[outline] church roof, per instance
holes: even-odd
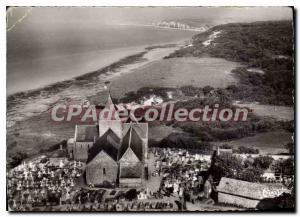
[[[94,142],[94,139],[98,137],[98,127],[95,125],[76,125],[75,130],[75,141],[78,142]]]
[[[117,161],[118,153],[118,146],[120,143],[120,138],[110,129],[108,129],[101,137],[97,139],[95,144],[93,146],[89,151],[89,154],[87,162],[88,163],[102,151],[102,150],[106,152],[110,157],[116,161]]]
[[[132,123],[130,122],[137,123],[146,123],[147,121],[145,119],[145,109],[143,108],[139,108],[134,111],[134,114],[132,114],[132,110],[128,110],[129,115],[128,116],[127,121],[126,119],[126,123]]]
[[[142,161],[143,157],[143,142],[139,135],[136,131],[132,126],[130,128],[123,138],[119,153],[119,159],[121,159],[128,148],[130,147],[131,149],[140,161]]]
[[[139,161],[139,163],[130,164],[125,166],[124,167],[121,163],[120,168],[120,178],[141,178],[142,176],[142,165]]]
[[[101,113],[102,111],[100,113],[99,119],[104,120],[119,120],[120,118],[118,113],[118,109],[116,105],[113,103],[110,93],[109,93],[107,101],[104,108],[103,107],[103,111],[105,108],[105,110],[103,114]]]
[[[124,123],[123,126],[124,127],[123,130],[125,134],[130,130],[130,126],[134,127],[133,128],[137,133],[140,137],[141,138],[147,138],[148,127],[148,123],[142,123],[136,122],[138,123],[131,122],[133,123]]]
[[[114,105],[113,100],[112,102],[112,98],[110,94],[111,93],[109,93],[107,101],[105,105],[106,108],[108,108],[112,105]]]

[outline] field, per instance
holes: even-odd
[[[174,128],[171,126],[167,126],[163,124],[159,123],[152,123],[150,124],[149,125],[149,139],[152,139],[158,141],[163,139],[172,133],[180,133],[183,131],[179,128]]]
[[[215,142],[214,144],[218,145],[223,144],[228,144],[234,147],[243,146],[257,148],[260,150],[260,154],[270,154],[287,153],[287,149],[284,147],[287,143],[292,142],[292,138],[293,134],[283,131],[273,131],[275,132],[260,133],[254,136],[244,138],[226,142],[225,141],[221,142]]]
[[[231,84],[233,84],[237,82],[235,78],[231,75],[231,70],[239,66],[237,63],[218,58],[212,58],[204,57],[206,58],[185,57],[183,58],[175,58],[156,61],[152,62],[133,71],[125,77],[119,77],[112,81],[111,87],[111,91],[114,96],[119,97],[123,96],[125,92],[135,91],[143,87],[180,87],[186,85],[192,85],[198,87],[203,87],[209,85],[213,87],[217,87],[224,88]]]
[[[237,103],[233,104],[236,105],[240,107],[247,107],[251,109],[255,115],[274,118],[278,120],[282,120],[287,121],[294,120],[294,112],[293,107],[283,106],[263,105],[252,103]]]

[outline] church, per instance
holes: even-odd
[[[68,151],[69,157],[77,161],[81,161],[86,163],[85,176],[87,186],[88,185],[97,187],[137,187],[141,185],[147,169],[146,161],[148,150],[148,123],[138,122],[133,117],[129,116],[127,120],[122,122],[118,114],[118,107],[114,104],[109,93],[105,108],[108,109],[114,108],[111,117],[106,116],[100,117],[98,123],[94,125],[76,125],[74,138],[69,139],[68,144]]]

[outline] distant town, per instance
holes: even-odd
[[[162,22],[152,23],[150,24],[153,26],[163,28],[172,28],[176,29],[189,30],[203,32],[209,29],[212,26],[204,25],[200,27],[197,27],[191,26],[187,24],[179,22],[173,21],[160,21]]]
[[[198,27],[190,25],[187,24],[182,22],[176,21],[161,21],[157,22],[154,22],[146,24],[128,23],[117,24],[117,25],[126,26],[140,26],[151,27],[169,29],[173,29],[191,31],[200,32],[204,32],[208,30],[210,28],[214,26],[212,25],[202,25]]]

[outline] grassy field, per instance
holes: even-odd
[[[260,154],[266,154],[271,153],[269,154],[287,153],[287,149],[285,148],[285,144],[292,142],[292,138],[293,134],[283,131],[274,131],[276,132],[272,132],[260,133],[254,136],[244,138],[230,141],[226,142],[227,141],[219,142],[215,142],[213,143],[217,145],[224,144],[228,144],[233,146],[234,147],[243,146],[257,148],[260,150]]]
[[[135,70],[131,73],[126,75],[126,77],[119,77],[112,81],[111,86],[111,91],[114,96],[119,97],[123,96],[125,92],[135,91],[143,87],[180,87],[186,85],[191,85],[199,87],[203,87],[209,85],[213,87],[217,87],[224,88],[231,84],[233,84],[237,82],[235,78],[230,74],[231,70],[239,66],[237,63],[232,62],[217,58],[202,58],[187,57],[183,58],[177,58],[155,61],[148,64]]]
[[[251,109],[255,115],[274,118],[278,120],[283,120],[287,121],[294,120],[294,112],[293,107],[285,106],[264,105],[263,105],[252,103],[236,103],[233,105],[236,105],[240,107],[247,107]]]
[[[149,139],[152,139],[158,141],[163,139],[172,133],[179,133],[184,132],[179,128],[174,128],[171,126],[167,126],[163,124],[159,123],[155,124],[156,123],[152,123],[150,124],[149,125]]]

